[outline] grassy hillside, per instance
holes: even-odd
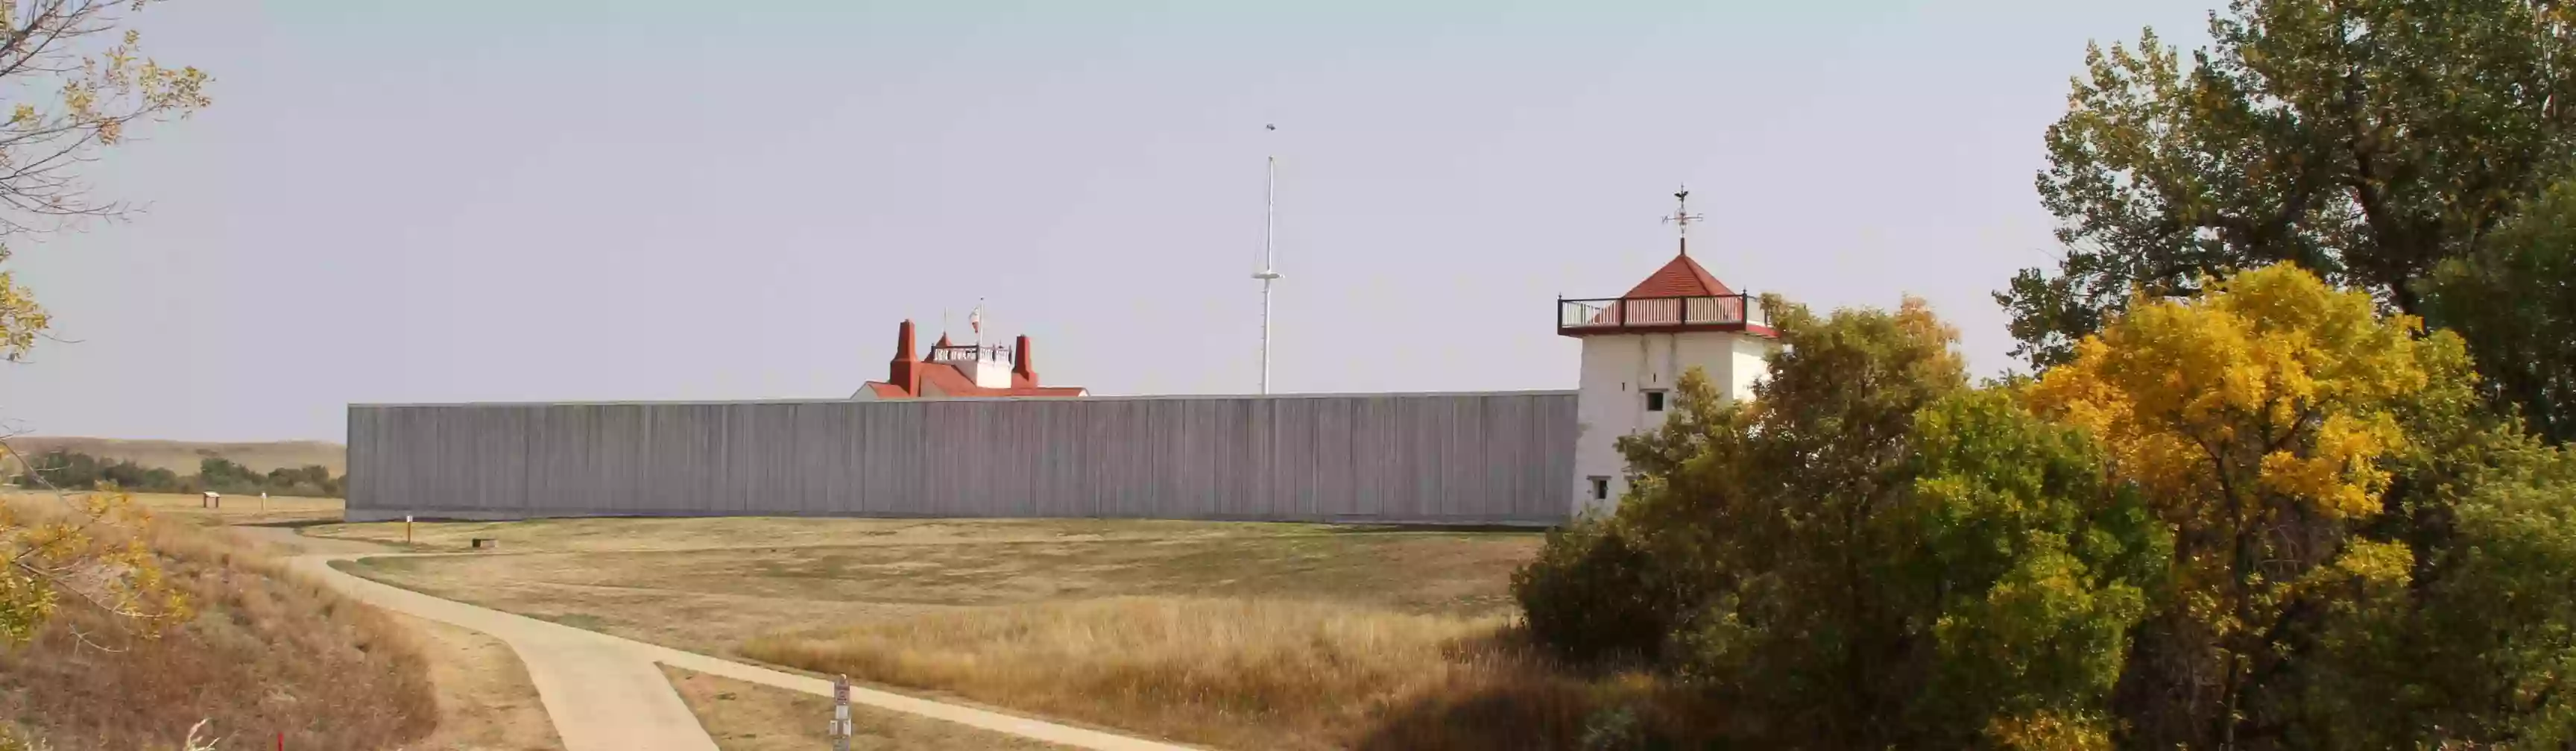
[[[354,605],[311,582],[289,575],[280,565],[222,531],[196,528],[186,519],[158,524],[154,544],[171,579],[188,597],[196,617],[157,639],[136,638],[93,609],[67,603],[30,644],[0,646],[0,716],[60,751],[123,751],[173,748],[200,719],[220,749],[270,749],[281,739],[289,749],[393,749],[419,742],[439,721],[437,703],[420,648],[407,631],[380,611]],[[80,645],[76,632],[119,651]]]
[[[203,457],[220,456],[263,474],[271,469],[323,465],[336,475],[345,473],[345,447],[338,443],[317,441],[237,442],[200,442],[72,437],[27,436],[10,439],[9,445],[23,454],[33,456],[59,449],[111,460],[129,460],[146,467],[163,468],[185,475],[197,472]]]

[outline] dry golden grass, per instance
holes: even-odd
[[[1529,656],[1511,627],[1507,575],[1535,552],[1541,537],[1533,532],[1350,528],[1310,525],[1094,520],[731,519],[587,519],[415,525],[415,540],[432,549],[461,549],[469,537],[498,537],[501,551],[470,556],[371,559],[348,570],[398,586],[691,651],[738,655],[1061,720],[1236,749],[1573,749],[1603,709],[1623,707],[1652,729],[1707,726],[1687,700],[1648,681],[1567,674]],[[308,526],[311,535],[399,541],[399,523]],[[778,738],[745,724],[726,748],[760,749]],[[706,705],[744,713],[757,703]],[[916,738],[895,735],[890,747],[914,747]]]
[[[968,545],[1047,542],[1194,541],[1350,534],[1355,528],[1314,524],[1090,519],[893,519],[781,517],[705,517],[701,518],[567,518],[485,522],[424,520],[411,525],[410,542],[424,548],[464,550],[472,538],[494,538],[505,551],[580,552],[621,552],[717,549],[768,549],[855,546]],[[308,535],[384,543],[403,543],[406,525],[395,521],[322,525],[305,530]]]
[[[1510,611],[1504,579],[1540,542],[1536,533],[1314,531],[1297,525],[1059,521],[886,521],[840,528],[846,535],[798,538],[795,529],[848,520],[703,519],[717,530],[709,539],[776,539],[782,544],[707,549],[666,520],[590,519],[484,525],[418,524],[415,532],[434,549],[462,549],[465,536],[500,537],[498,553],[432,558],[376,558],[349,565],[347,571],[405,588],[515,613],[553,619],[576,618],[606,633],[712,654],[732,653],[744,640],[767,633],[901,618],[964,607],[1070,601],[1120,596],[1227,597],[1336,602],[1395,612],[1482,616]],[[371,524],[307,527],[307,534],[371,539],[400,528]],[[816,542],[808,548],[783,543],[801,538]],[[451,526],[470,526],[475,532],[456,535]],[[593,546],[634,546],[630,553]]]
[[[338,443],[322,441],[232,442],[195,442],[162,440],[48,436],[23,436],[10,439],[10,446],[22,454],[33,456],[60,449],[110,460],[128,460],[144,466],[168,469],[184,475],[198,472],[202,458],[223,457],[263,474],[271,469],[323,465],[336,476],[345,472],[346,448]]]
[[[225,495],[217,508],[204,508],[202,495],[195,494],[159,494],[133,493],[134,500],[158,516],[185,520],[202,524],[258,524],[335,522],[342,518],[345,503],[342,499],[275,496],[263,499],[256,495]]]
[[[435,733],[411,748],[421,751],[562,751],[563,746],[521,661],[507,644],[485,634],[449,624],[395,613],[392,617],[419,637],[431,680],[436,690],[439,719]]]
[[[338,498],[297,498],[293,496],[270,496],[267,501],[260,501],[260,496],[224,496],[224,507],[204,508],[205,497],[184,493],[131,493],[135,506],[141,506],[159,519],[197,526],[223,526],[227,524],[320,524],[324,521],[339,521],[345,503]],[[54,503],[54,495],[36,490],[0,490],[0,503]]]
[[[342,518],[345,504],[342,499],[274,496],[264,501],[256,495],[225,495],[221,507],[205,508],[200,494],[173,494],[135,493],[130,495],[134,503],[160,518],[200,525],[306,523],[335,522]],[[0,502],[30,502],[51,504],[54,496],[46,491],[0,490]]]
[[[428,734],[438,715],[418,645],[382,612],[350,603],[227,535],[167,521],[153,525],[152,543],[172,584],[187,595],[196,616],[155,639],[124,631],[119,621],[99,611],[67,603],[27,645],[0,646],[0,717],[12,718],[61,751],[173,748],[201,718],[209,735],[225,738],[218,748],[270,748],[282,733],[288,749],[388,749],[401,747]],[[75,629],[119,651],[110,652],[79,644]]]
[[[665,666],[661,669],[721,751],[812,751],[833,747],[822,722],[831,716],[831,701],[825,697]],[[907,751],[1049,751],[1067,747],[854,703],[851,708],[854,749],[903,749]]]
[[[1395,709],[1459,686],[1495,683],[1524,667],[1520,660],[1491,645],[1503,618],[1399,613],[1327,602],[1163,597],[1118,597],[1106,599],[965,610],[821,631],[764,636],[744,645],[743,652],[754,659],[902,686],[949,691],[980,701],[1233,748],[1334,748],[1348,746]]]

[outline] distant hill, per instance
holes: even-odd
[[[200,442],[69,437],[24,436],[8,440],[11,447],[30,457],[59,449],[109,460],[128,460],[147,467],[165,468],[183,475],[196,473],[203,458],[214,456],[226,458],[260,474],[279,467],[294,468],[317,464],[327,467],[333,475],[345,474],[346,448],[339,443],[323,441],[236,442]]]

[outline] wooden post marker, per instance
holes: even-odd
[[[413,523],[413,515],[407,513],[404,520],[405,528],[405,542],[407,545],[412,543],[413,537],[412,527]]]
[[[853,729],[850,716],[849,693],[849,683],[846,675],[836,675],[833,683],[834,691],[834,712],[827,735],[833,738],[835,751],[849,751]]]

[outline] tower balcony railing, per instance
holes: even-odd
[[[1713,296],[1643,297],[1597,299],[1559,299],[1559,333],[1571,335],[1628,331],[1744,330],[1748,328],[1767,331],[1771,322],[1758,296],[1747,294]]]

